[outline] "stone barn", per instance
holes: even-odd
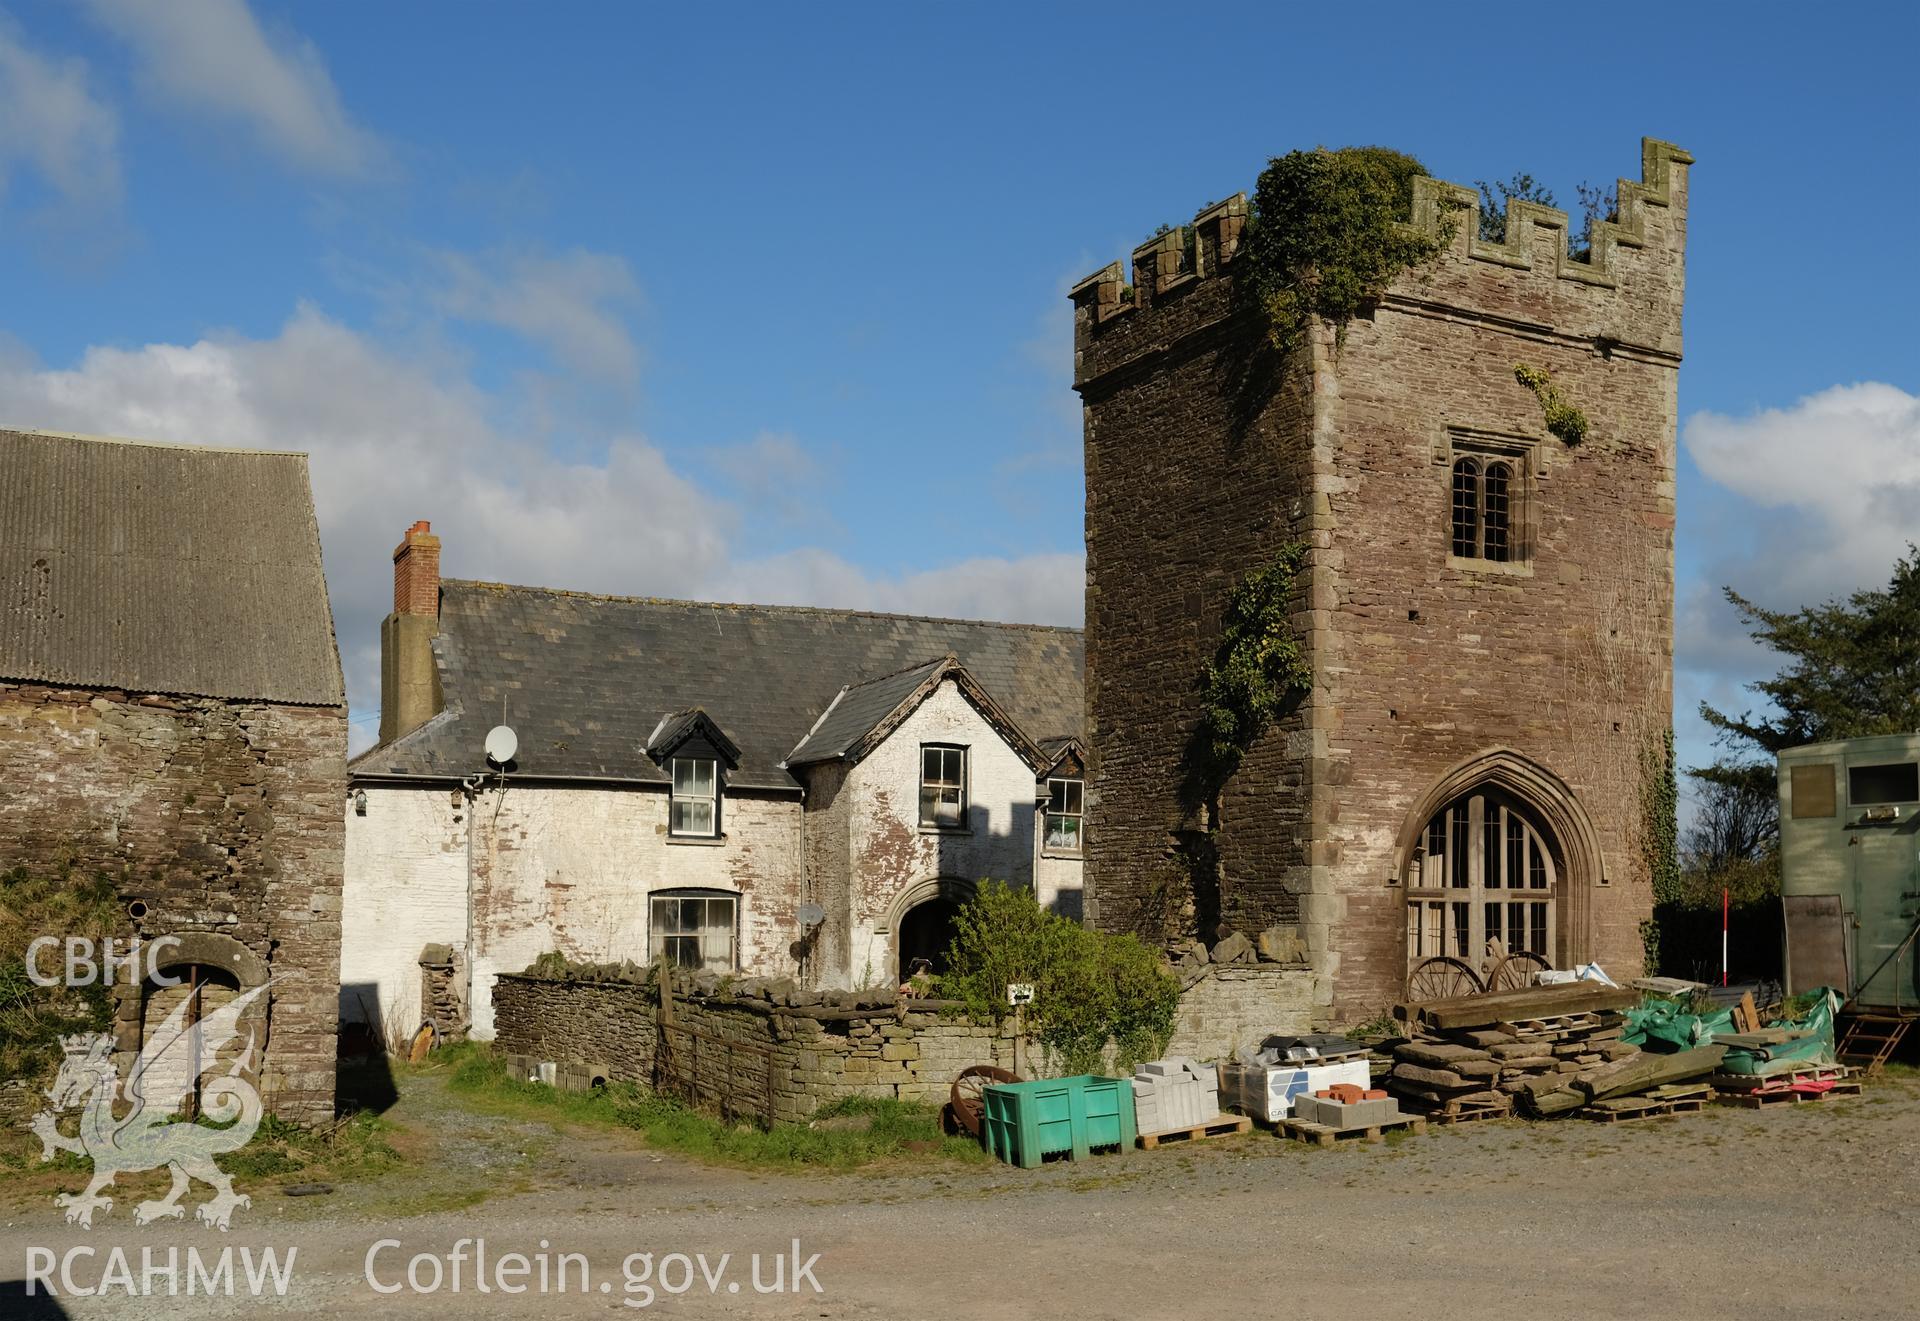
[[[1131,275],[1116,262],[1074,289],[1076,388],[1083,398],[1087,495],[1088,913],[1093,924],[1175,941],[1284,927],[1305,942],[1314,975],[1313,1020],[1353,1021],[1400,997],[1413,966],[1451,956],[1483,975],[1498,955],[1531,955],[1561,967],[1596,959],[1616,977],[1638,974],[1651,898],[1644,792],[1662,772],[1671,705],[1676,399],[1690,156],[1648,139],[1638,180],[1619,181],[1617,216],[1595,226],[1590,254],[1570,255],[1566,214],[1522,201],[1510,206],[1504,242],[1481,240],[1474,192],[1425,178],[1414,181],[1412,224],[1452,237],[1434,261],[1399,277],[1340,332],[1320,323],[1263,375],[1264,324],[1235,292],[1246,266],[1247,199],[1237,195],[1134,251]],[[1229,592],[1286,552],[1298,555],[1291,620],[1312,672],[1311,693],[1263,732],[1225,783],[1196,794],[1189,774],[1199,677],[1215,654]],[[1585,437],[1549,429],[1543,395],[1586,414]]]
[[[347,713],[305,457],[0,430],[0,872],[60,868],[110,878],[126,908],[129,937],[177,937],[158,972],[178,986],[116,983],[117,1045],[128,1053],[184,999],[195,1018],[257,986],[269,989],[248,1009],[264,1101],[279,1116],[316,1124],[333,1118]]]

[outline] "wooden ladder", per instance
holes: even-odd
[[[1847,1023],[1837,1053],[1841,1062],[1855,1065],[1864,1069],[1869,1075],[1878,1074],[1901,1043],[1914,1021],[1913,1017],[1870,1013],[1847,1014]]]

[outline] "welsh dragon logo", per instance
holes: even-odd
[[[95,1173],[83,1193],[56,1195],[55,1203],[66,1208],[66,1221],[90,1228],[94,1213],[111,1211],[112,1199],[102,1194],[121,1172],[139,1172],[168,1166],[173,1184],[165,1197],[140,1202],[133,1215],[137,1224],[186,1215],[180,1200],[195,1179],[215,1189],[215,1195],[195,1209],[195,1217],[224,1232],[235,1209],[251,1205],[248,1196],[234,1193],[231,1180],[213,1158],[247,1145],[258,1127],[263,1113],[260,1094],[248,1077],[255,1043],[250,1032],[244,1051],[225,1073],[216,1073],[219,1054],[238,1039],[241,1014],[267,987],[263,985],[188,1023],[189,1002],[183,1002],[149,1037],[133,1066],[126,1088],[130,1110],[116,1118],[121,1085],[108,1033],[89,1033],[63,1039],[68,1055],[47,1095],[51,1104],[34,1119],[31,1130],[43,1140],[43,1162],[62,1149],[91,1159]],[[197,1084],[202,1118],[224,1126],[213,1127],[178,1117]],[[69,1138],[56,1127],[63,1111],[81,1110],[77,1136]]]

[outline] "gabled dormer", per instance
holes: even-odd
[[[669,838],[711,840],[722,838],[722,811],[727,775],[739,765],[740,749],[704,709],[696,707],[663,716],[647,739],[646,752],[670,779]]]
[[[886,676],[843,688],[809,732],[782,763],[790,768],[835,759],[856,764],[873,751],[943,684],[950,681],[982,717],[1037,772],[1047,764],[1047,754],[1013,720],[955,656],[950,654]]]

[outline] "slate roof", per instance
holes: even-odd
[[[800,607],[742,605],[615,597],[444,579],[436,654],[446,709],[414,732],[360,755],[351,768],[358,775],[464,776],[484,769],[480,746],[487,728],[504,718],[520,736],[515,775],[666,783],[669,777],[644,746],[664,718],[699,707],[741,750],[730,784],[791,791],[799,783],[781,764],[843,690],[955,655],[1010,719],[1035,740],[1081,732],[1083,639],[1080,630]]]
[[[842,756],[910,698],[925,683],[949,664],[950,657],[943,656],[895,673],[845,688],[834,700],[818,724],[787,757],[789,765],[801,765]]]
[[[667,715],[663,718],[645,744],[649,755],[656,759],[669,755],[689,737],[697,733],[705,735],[717,751],[731,764],[737,762],[740,751],[723,729],[702,709],[697,707]]]
[[[0,679],[329,707],[345,703],[305,454],[215,449],[0,428]]]

